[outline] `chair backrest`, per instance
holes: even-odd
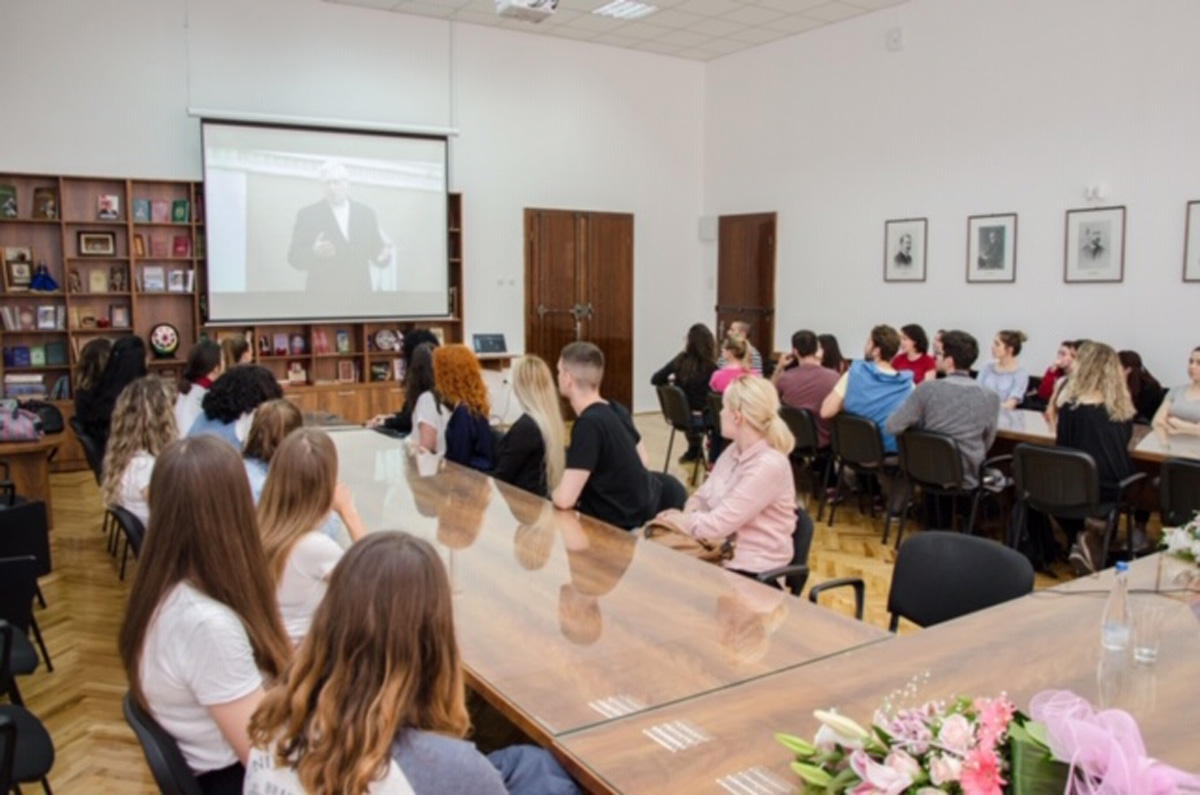
[[[140,556],[142,543],[145,536],[145,527],[139,518],[121,506],[111,506],[109,510],[126,536],[131,547],[136,555]]]
[[[909,538],[899,547],[888,598],[888,610],[892,614],[891,629],[895,630],[899,617],[904,617],[924,627],[953,619],[1033,592],[1034,570],[1025,555],[991,540],[952,532],[929,531]]]
[[[1057,510],[1075,510],[1097,505],[1100,500],[1098,471],[1094,459],[1085,452],[1068,448],[1020,443],[1013,450],[1013,472],[1017,498],[1038,510],[1053,513]]]
[[[12,791],[17,733],[16,725],[13,719],[7,714],[0,714],[0,792],[7,793]]]
[[[46,508],[45,503],[40,501],[15,504],[0,510],[0,558],[33,555],[37,562],[37,576],[43,576],[50,573],[51,565]]]
[[[723,408],[723,394],[715,392],[709,392],[707,397],[706,414],[706,421],[709,426],[714,429],[717,434],[720,434],[720,414]]]
[[[686,395],[680,387],[670,384],[657,387],[658,397],[663,416],[671,425],[680,430],[690,430],[691,424],[691,412]]]
[[[848,464],[867,466],[880,466],[884,458],[884,449],[880,431],[875,422],[867,418],[843,412],[834,417],[831,424],[831,444],[834,454]]]
[[[782,406],[779,411],[780,416],[794,436],[795,442],[794,454],[812,454],[818,450],[818,437],[815,419],[809,410],[787,406]]]
[[[161,727],[148,713],[135,703],[131,693],[126,692],[123,702],[123,709],[126,720],[138,738],[155,781],[161,792],[167,795],[201,795],[201,790],[194,774],[184,759],[174,738]]]
[[[1163,461],[1160,474],[1160,503],[1162,515],[1163,526],[1177,526],[1187,523],[1200,509],[1200,462],[1175,458]]]
[[[802,571],[784,576],[784,581],[789,591],[798,597],[803,590],[809,575],[807,565],[814,534],[814,523],[811,517],[804,508],[797,506],[796,511],[796,522],[792,537],[793,547],[793,556],[790,565],[806,567]]]
[[[78,440],[84,452],[86,461],[99,485],[101,481],[103,458],[100,448],[96,440],[84,430],[82,423],[77,417],[71,417],[68,423]]]
[[[961,488],[963,481],[962,459],[957,441],[947,435],[912,428],[897,437],[900,469],[912,480],[923,485],[949,489]]]
[[[23,633],[27,633],[30,627],[33,601],[37,585],[37,561],[32,555],[25,555],[0,559],[0,617]]]

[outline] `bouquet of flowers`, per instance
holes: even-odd
[[[1046,795],[1062,793],[1170,793],[1184,787],[1200,786],[1200,778],[1174,769],[1148,757],[1135,721],[1128,713],[1118,710],[1095,711],[1087,701],[1067,691],[1045,691],[1032,698],[1030,711],[1037,721],[1019,712],[1006,696],[929,702],[916,708],[877,711],[869,729],[832,710],[813,713],[822,724],[812,742],[788,734],[776,734],[776,739],[796,755],[792,768],[804,781],[808,792],[847,793],[858,795],[961,793],[965,795]]]
[[[1161,542],[1161,546],[1168,555],[1195,563],[1200,563],[1200,513],[1189,522],[1179,527],[1171,528],[1164,528]]]

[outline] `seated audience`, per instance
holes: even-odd
[[[1064,340],[1060,344],[1056,354],[1056,359],[1046,370],[1038,386],[1034,408],[1046,408],[1050,405],[1060,380],[1065,378],[1071,370],[1078,347],[1077,340]]]
[[[991,350],[994,360],[984,365],[978,372],[977,379],[981,385],[995,392],[1000,396],[1002,408],[1013,409],[1023,400],[1028,387],[1029,375],[1019,364],[1017,357],[1020,353],[1023,343],[1027,338],[1023,332],[1015,330],[1002,330],[995,336]]]
[[[744,375],[752,374],[761,375],[761,370],[755,370],[751,364],[749,354],[750,348],[748,343],[740,337],[728,335],[723,342],[722,349],[721,366],[713,372],[709,380],[709,388],[714,392],[723,393],[726,386],[734,380]]]
[[[592,343],[578,341],[565,346],[558,362],[558,383],[560,394],[569,401],[576,415],[566,456],[566,468],[558,486],[551,494],[556,507],[566,510],[577,508],[584,513],[625,529],[632,529],[642,525],[661,510],[670,507],[682,507],[686,499],[686,489],[670,475],[648,472],[645,447],[629,413],[623,406],[603,399],[599,392],[604,370],[604,354]]]
[[[978,355],[978,344],[973,336],[963,331],[955,330],[944,332],[939,366],[944,378],[928,378],[914,389],[905,401],[891,414],[884,426],[887,433],[896,437],[911,427],[947,435],[956,440],[962,460],[964,489],[978,486],[980,467],[996,436],[999,410],[999,399],[996,393],[983,387],[969,376],[969,370]]]
[[[407,366],[404,379],[405,389],[405,404],[394,414],[380,414],[368,421],[367,428],[383,427],[398,434],[407,435],[413,432],[412,412],[421,393],[433,389],[433,381],[431,359],[428,368],[424,368],[418,373],[414,373],[414,352],[420,345],[428,343],[431,349],[439,345],[437,338],[429,329],[413,329],[405,334],[402,349],[402,356]]]
[[[446,448],[445,431],[449,416],[436,389],[433,365],[434,346],[424,343],[415,349],[406,374],[406,405],[410,402],[409,394],[417,392],[411,415],[412,439],[420,449],[430,453],[444,454]]]
[[[820,416],[820,406],[838,381],[838,373],[821,365],[823,352],[816,334],[808,330],[799,330],[792,335],[792,350],[783,356],[772,378],[783,405],[810,411],[815,419],[819,446],[824,447],[830,443],[830,429],[828,421]]]
[[[760,375],[764,373],[764,361],[759,351],[750,343],[749,338],[751,327],[749,323],[742,321],[735,321],[730,323],[725,337],[731,337],[745,341],[748,353],[748,365],[753,374]],[[727,367],[727,359],[722,350],[722,355],[718,358],[717,368]]]
[[[831,334],[819,334],[818,339],[822,353],[821,358],[821,365],[826,368],[832,370],[840,375],[846,372],[851,362],[843,358],[837,338]]]
[[[170,442],[178,438],[174,413],[171,409],[173,391],[167,382],[155,376],[145,376],[130,383],[119,396],[113,411],[110,436],[104,459],[101,493],[106,505],[123,507],[147,525],[149,521],[148,488],[156,459]]]
[[[493,477],[544,497],[548,496],[559,485],[565,465],[565,429],[559,397],[549,367],[540,357],[529,355],[518,360],[512,370],[513,391],[524,412],[496,445]]]
[[[484,472],[490,472],[493,462],[493,437],[489,421],[490,411],[488,392],[483,380],[480,364],[475,354],[465,345],[453,344],[439,347],[433,353],[434,378],[442,404],[450,411],[446,422],[444,455],[447,460]]]
[[[1137,411],[1136,422],[1149,423],[1155,415],[1164,398],[1165,393],[1161,385],[1145,367],[1139,354],[1131,350],[1118,351],[1118,357],[1121,363],[1131,398]]]
[[[174,738],[187,764],[198,777],[202,793],[240,792],[249,745],[248,719],[262,699],[264,682],[280,678],[291,652],[280,618],[259,535],[244,469],[235,450],[222,441],[208,436],[174,441],[158,456],[150,484],[150,523],[140,555],[119,637],[119,649],[132,697]]]
[[[748,375],[735,380],[724,393],[720,422],[722,435],[732,442],[721,455],[706,482],[689,498],[682,511],[670,509],[659,514],[656,520],[672,526],[678,531],[700,539],[716,540],[737,537],[733,557],[725,563],[726,567],[749,577],[790,563],[793,552],[792,535],[795,528],[795,494],[788,456],[794,445],[794,437],[779,415],[779,401],[775,391],[765,379]]]
[[[256,411],[243,450],[243,458],[255,505],[259,503],[271,461],[283,440],[293,431],[303,427],[303,418],[299,409],[290,401],[284,398],[264,402]]]
[[[357,541],[366,534],[348,488],[338,480],[338,460],[334,444],[327,434],[316,428],[301,428],[286,436],[274,455],[257,510],[259,528],[270,574],[275,584],[278,603],[285,630],[294,645],[307,634],[312,617],[324,594],[328,576],[342,556],[343,548],[320,529],[333,511],[340,516],[352,540]]]
[[[75,401],[75,416],[81,423],[84,431],[96,442],[99,452],[103,455],[109,434],[111,413],[122,390],[131,382],[147,374],[145,343],[138,336],[125,336],[113,344],[106,362],[92,389],[78,392]]]
[[[220,437],[240,451],[250,428],[255,410],[263,403],[269,400],[283,398],[282,390],[271,371],[261,365],[243,364],[228,369],[217,379],[202,401],[202,411],[187,433],[188,438],[208,433]]]
[[[314,616],[312,628],[280,680],[249,719],[252,742],[244,792],[250,795],[288,795],[303,793],[471,793],[503,795],[508,792],[574,793],[578,789],[547,751],[531,746],[511,746],[484,757],[465,737],[470,728],[461,658],[456,640],[449,578],[436,550],[427,542],[401,532],[379,532],[352,547],[332,572],[326,596]]]
[[[252,363],[253,355],[250,344],[241,334],[233,336],[228,336],[221,340],[220,344],[221,352],[221,370],[228,370],[237,365]]]
[[[1153,425],[1156,430],[1170,434],[1200,436],[1200,347],[1196,347],[1190,354],[1187,367],[1189,384],[1173,387],[1169,390],[1153,418]]]
[[[946,329],[938,329],[935,333],[931,348],[931,353],[935,358],[942,354],[942,342]],[[937,377],[942,377],[943,373],[939,371]]]
[[[853,362],[847,372],[841,376],[831,392],[822,403],[820,416],[828,420],[844,411],[872,420],[880,429],[885,453],[896,454],[897,448],[894,436],[886,431],[885,424],[887,419],[912,391],[912,373],[895,371],[889,363],[898,350],[900,342],[898,333],[892,326],[880,325],[872,329],[864,348],[864,359]]]
[[[202,412],[202,400],[222,370],[222,350],[218,344],[206,338],[197,342],[190,351],[179,387],[174,409],[176,424],[181,439],[185,435]]]
[[[919,324],[909,324],[900,328],[900,352],[892,359],[891,364],[896,371],[912,371],[914,384],[921,384],[928,375],[936,372],[936,363],[934,357],[928,354],[929,342],[924,330]]]
[[[687,398],[692,415],[693,430],[687,433],[688,448],[679,463],[694,462],[703,455],[703,430],[705,423],[704,416],[707,406],[710,379],[716,369],[716,342],[711,330],[704,324],[698,323],[689,328],[685,348],[652,376],[651,383],[657,387],[672,384],[681,388]]]
[[[78,416],[79,406],[87,406],[95,400],[95,390],[106,367],[112,346],[111,340],[103,337],[93,339],[83,346],[79,354],[74,373],[76,415]]]
[[[1099,474],[1101,502],[1113,502],[1120,499],[1119,482],[1134,472],[1128,451],[1135,412],[1115,350],[1103,343],[1087,342],[1079,348],[1074,369],[1061,391],[1056,426],[1056,441],[1058,445],[1084,451],[1094,459]],[[1059,523],[1074,541],[1070,559],[1083,569],[1094,571],[1104,567],[1100,554],[1102,540],[1090,532],[1078,539],[1084,524],[1082,520],[1059,519]],[[1140,539],[1135,535],[1135,548],[1145,545],[1144,531]]]

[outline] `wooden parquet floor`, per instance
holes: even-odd
[[[40,582],[49,606],[34,609],[56,669],[48,674],[42,666],[34,675],[18,680],[28,707],[44,721],[56,745],[56,762],[49,778],[58,793],[150,793],[157,792],[137,741],[122,717],[121,702],[127,685],[116,649],[116,637],[123,614],[129,586],[117,578],[118,562],[107,553],[100,525],[102,515],[98,489],[89,472],[52,475],[55,529],[50,533],[54,571]],[[867,590],[866,621],[887,628],[886,598],[894,559],[894,546],[881,544],[881,520],[862,516],[852,502],[839,509],[834,527],[818,522],[810,559],[812,583],[843,576],[863,577]],[[670,431],[658,414],[646,414],[635,417],[648,448],[652,466],[662,467]],[[850,615],[854,611],[849,591],[823,599],[826,606]],[[686,484],[690,469],[673,462],[671,471]],[[673,459],[682,453],[682,438],[676,438]],[[1038,588],[1057,581],[1039,574]],[[916,628],[901,626],[902,633]]]

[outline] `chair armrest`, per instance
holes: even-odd
[[[1119,481],[1118,486],[1119,492],[1123,495],[1128,489],[1132,485],[1145,479],[1148,475],[1144,472],[1137,472]]]
[[[793,590],[789,585],[788,590],[798,597],[809,575],[809,566],[805,564],[791,564],[755,574],[756,579],[760,582],[767,584],[777,581],[781,577],[788,579],[798,576],[800,585],[798,590]]]
[[[1009,462],[1013,459],[1013,455],[1009,454],[1004,454],[991,457],[984,460],[981,465],[981,472],[984,467],[994,466],[1003,463]]]
[[[862,578],[835,578],[812,586],[809,591],[809,601],[818,605],[818,598],[820,594],[826,591],[842,587],[853,587],[855,594],[855,602],[856,606],[855,615],[859,620],[863,619],[865,600],[865,584]]]

